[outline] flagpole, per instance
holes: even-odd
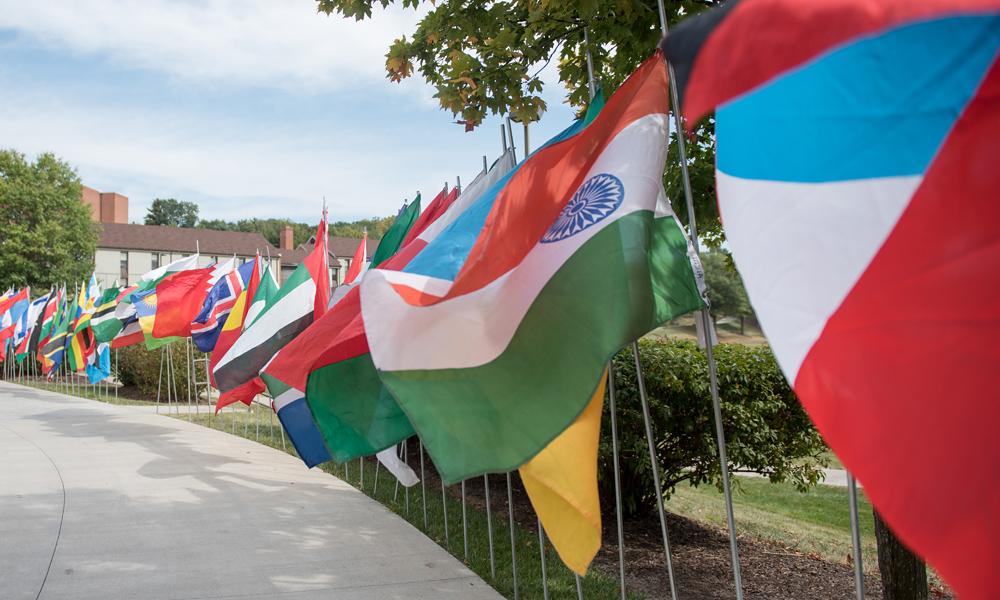
[[[709,309],[701,309],[701,318],[706,335],[705,345],[716,432],[726,509],[727,523],[729,532],[731,560],[737,600],[743,600],[743,589],[736,530],[725,437],[718,388],[717,368],[711,338],[711,323]],[[695,254],[700,254],[694,205],[686,152],[685,130],[682,123],[681,110],[673,66],[667,60],[669,86],[678,146],[678,151],[688,216],[690,237]],[[667,36],[669,32],[665,8],[663,0],[658,0],[658,9],[662,35]]]
[[[492,523],[490,495],[490,490],[488,478],[488,474],[484,474],[484,493],[486,501],[486,507],[487,527],[491,577],[494,581],[496,577],[495,566],[495,558],[494,543]]]
[[[189,422],[193,421],[192,410],[192,402],[191,391],[192,387],[191,352],[191,338],[185,338],[185,363],[187,374],[186,383],[188,407],[188,418]]]
[[[865,600],[864,579],[864,570],[862,562],[862,551],[860,535],[857,486],[855,478],[852,473],[847,471],[849,497],[851,530],[854,564],[855,586],[856,596],[857,600]]]
[[[657,504],[671,595],[673,600],[677,598],[675,578],[659,479],[659,466],[655,456],[651,426],[649,418],[648,403],[645,393],[644,378],[636,344],[633,344],[637,380],[639,384],[640,398],[643,409],[647,441],[650,451],[650,458],[657,498]],[[624,552],[624,536],[621,497],[616,410],[616,389],[614,385],[613,359],[608,362],[607,370],[609,399],[609,408],[611,420],[616,516],[618,536],[620,597],[624,600],[626,596]],[[588,88],[591,101],[596,95],[596,83],[588,29],[584,27],[585,54],[588,78]],[[583,594],[577,577],[578,593]]]
[[[615,498],[615,503],[618,539],[619,569],[619,583],[621,600],[626,600],[625,576],[623,519],[620,480],[618,437],[616,411],[616,391],[614,383],[614,372],[613,361],[608,362],[608,375],[609,406],[612,440]]]
[[[540,518],[536,515],[536,519],[537,523],[541,568],[543,592],[543,600],[548,600],[549,596],[547,577],[547,568],[545,552],[545,533]]]
[[[410,514],[409,491],[409,487],[404,485],[404,490],[405,504],[407,516],[408,518]],[[402,450],[403,456],[403,460],[409,467],[408,458],[408,439],[403,441],[403,446]]]
[[[665,553],[671,593],[671,597],[676,600],[677,596],[676,587],[673,572],[673,567],[666,521],[659,470],[659,464],[656,454],[648,401],[644,383],[644,379],[641,368],[640,355],[637,342],[632,342],[631,348],[635,363],[637,380],[643,414],[646,438],[651,465],[654,486],[656,493],[656,501]]]
[[[519,600],[519,594],[516,556],[515,533],[515,526],[513,512],[511,474],[508,470],[506,474],[507,490],[508,508],[509,526],[510,530],[511,552],[512,577],[514,596],[514,600]]]
[[[450,545],[448,521],[448,515],[446,494],[446,490],[444,482],[439,472],[439,478],[441,483],[442,503],[444,530],[446,548],[450,549]]]
[[[161,395],[163,372],[164,358],[163,349],[161,348],[161,353],[160,368],[158,380],[157,395],[155,409],[156,414],[159,414],[159,407]]]
[[[420,463],[421,477],[422,497],[423,513],[424,531],[428,533],[428,521],[426,499],[426,483],[424,461],[424,452],[422,444],[422,440],[420,440],[419,444]]]

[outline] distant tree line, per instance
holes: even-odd
[[[295,222],[288,219],[273,218],[263,219],[254,218],[235,221],[228,221],[221,219],[199,219],[199,208],[196,203],[169,198],[156,198],[148,210],[144,220],[145,224],[178,227],[259,233],[272,244],[279,245],[281,234],[286,226],[292,226],[294,233],[294,241],[296,246],[304,242],[315,234],[317,224]],[[338,221],[329,224],[329,230],[332,235],[357,238],[361,238],[366,229],[370,238],[380,239],[395,218],[388,216],[349,221]]]

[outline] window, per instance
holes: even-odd
[[[152,260],[151,269],[158,269],[161,265],[161,259],[159,253],[152,253]]]
[[[122,251],[120,254],[120,274],[119,278],[123,285],[127,286],[129,283],[128,278],[129,274],[128,259],[128,252]]]

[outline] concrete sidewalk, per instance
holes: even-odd
[[[307,470],[298,459],[250,441],[176,419],[154,415],[144,407],[115,406],[0,382],[0,599],[206,599],[215,598],[374,599],[501,598],[493,589],[416,529],[352,487],[317,469]]]

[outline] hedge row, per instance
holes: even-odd
[[[773,481],[790,481],[803,490],[820,481],[826,447],[801,407],[767,346],[721,345],[716,347],[723,417],[731,470],[765,474]],[[668,496],[679,483],[722,485],[721,481],[705,352],[690,341],[644,339],[639,345],[664,492]],[[621,451],[620,468],[625,512],[631,516],[656,510],[646,438],[632,352],[627,347],[614,358],[618,425]],[[162,370],[166,368],[167,351],[172,357],[178,396],[186,400],[188,387],[186,345],[177,342],[157,351],[147,351],[139,345],[120,350],[118,358],[118,376],[123,384],[136,387],[141,395],[155,400]],[[599,458],[601,496],[607,503],[613,502],[613,468],[609,413],[606,402]]]

